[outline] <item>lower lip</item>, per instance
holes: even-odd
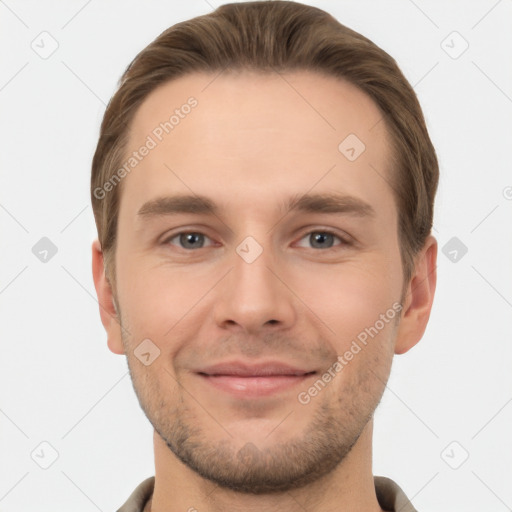
[[[217,389],[233,394],[240,397],[248,397],[252,398],[268,396],[276,393],[283,392],[303,382],[316,374],[310,373],[299,376],[292,376],[288,375],[248,377],[230,376],[223,375],[217,376],[199,374],[199,376],[206,380],[209,384]]]

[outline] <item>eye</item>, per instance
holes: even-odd
[[[195,250],[215,245],[215,244],[209,237],[202,233],[193,231],[185,231],[175,234],[168,238],[162,243],[166,244],[177,245],[184,249]],[[308,233],[300,239],[306,240],[310,243],[312,248],[317,249],[330,249],[337,246],[350,245],[349,241],[328,230],[316,230]],[[333,245],[336,238],[340,243]],[[298,246],[304,247],[303,242],[298,244]],[[205,246],[205,241],[211,242]]]
[[[318,249],[329,249],[333,247],[333,240],[338,239],[341,243],[340,245],[350,245],[349,241],[342,238],[331,231],[321,230],[313,231],[306,234],[301,240],[307,239],[311,244],[313,248]],[[299,246],[304,246],[299,244]]]
[[[181,248],[188,249],[199,249],[204,247],[204,243],[205,239],[210,240],[207,236],[202,233],[198,232],[182,232],[176,234],[169,238],[164,241],[164,244],[170,244],[175,245],[171,242],[177,238]],[[208,245],[214,245],[212,243]]]

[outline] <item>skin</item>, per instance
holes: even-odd
[[[167,83],[149,95],[138,110],[132,125],[130,148],[135,151],[158,124],[193,95],[199,105],[123,179],[116,253],[116,291],[107,282],[99,241],[93,243],[93,275],[110,351],[126,355],[140,405],[154,427],[155,487],[150,509],[160,512],[197,511],[379,511],[372,474],[372,441],[373,413],[384,391],[394,355],[405,353],[421,339],[427,324],[435,292],[437,241],[430,235],[416,259],[412,278],[404,284],[399,249],[396,205],[388,181],[389,138],[378,108],[365,94],[346,82],[308,72],[263,75],[224,73],[216,77],[198,73]],[[312,379],[269,397],[237,398],[211,387],[196,372],[198,368],[232,359],[257,361],[273,359],[318,372]],[[291,196],[308,192],[349,194],[373,206],[376,216],[324,213],[286,212],[281,205]],[[356,336],[402,299],[403,309],[307,404],[300,403],[296,396],[311,386],[351,345]],[[218,215],[186,213],[143,218],[137,213],[143,204],[154,198],[178,193],[205,195],[220,206]],[[352,163],[337,148],[349,133],[357,134],[367,149]],[[141,363],[133,351],[147,337],[159,348],[160,354],[148,367]],[[249,235],[264,249],[256,260],[248,264],[235,249]],[[180,232],[202,232],[198,249],[175,234]],[[336,236],[315,243],[314,232],[332,231]]]

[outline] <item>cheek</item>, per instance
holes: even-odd
[[[190,329],[189,323],[193,317],[195,311],[200,309],[200,302],[214,286],[218,279],[218,272],[206,269],[199,275],[196,270],[192,273],[185,270],[175,270],[163,267],[145,267],[143,262],[132,262],[126,261],[123,269],[125,273],[119,280],[121,285],[119,291],[122,302],[122,308],[123,318],[131,332],[139,338],[147,337],[153,340],[163,349],[176,334],[185,328]]]
[[[341,341],[355,336],[362,330],[375,324],[379,319],[381,314],[385,314],[400,297],[401,282],[393,269],[380,263],[362,265],[355,262],[341,265],[337,268],[326,269],[322,271],[318,266],[310,280],[302,278],[304,283],[300,297],[305,297],[304,303],[329,327],[334,331],[336,339]]]

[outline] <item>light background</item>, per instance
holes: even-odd
[[[0,388],[0,511],[116,511],[140,481],[153,474],[152,430],[135,398],[124,357],[109,353],[100,319],[91,274],[91,243],[96,233],[89,198],[90,166],[104,109],[125,67],[140,50],[172,24],[208,12],[221,3],[210,1],[26,1],[0,0],[0,39],[3,55],[0,70],[1,142],[0,228],[1,232],[0,299],[1,337]],[[512,385],[510,332],[512,327],[512,155],[512,0],[356,1],[309,1],[334,15],[338,20],[370,38],[395,58],[419,96],[440,162],[441,175],[433,231],[439,242],[437,291],[431,319],[423,340],[408,353],[396,357],[388,387],[376,414],[374,442],[374,473],[391,477],[399,483],[420,512],[500,512],[512,509]],[[48,237],[59,251],[44,264],[31,251],[42,237]],[[44,30],[58,42],[58,49],[45,60],[30,47],[40,43]],[[453,261],[441,251],[453,236],[467,246],[467,253]],[[51,462],[51,449],[40,442],[48,442],[58,453],[58,459],[46,470],[37,465]],[[466,40],[470,47],[456,59]]]

